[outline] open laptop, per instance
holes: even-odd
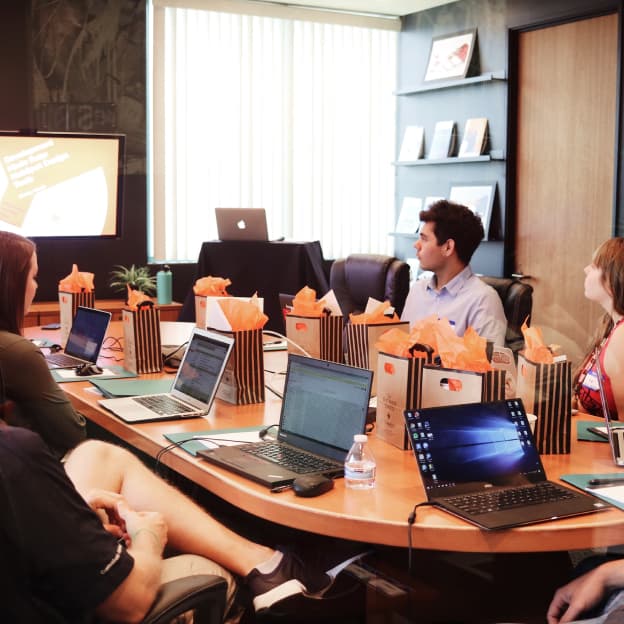
[[[303,474],[322,474],[329,477],[339,477],[343,475],[344,460],[353,442],[353,436],[364,432],[372,381],[372,372],[367,370],[323,360],[289,354],[287,370],[277,440],[256,442],[237,446],[223,446],[213,449],[200,450],[199,455],[209,461],[272,488],[288,485]],[[303,455],[306,465],[294,466],[287,461],[291,454]]]
[[[588,427],[588,430],[606,439],[610,445],[613,459],[616,465],[620,466],[624,466],[624,450],[622,443],[623,438],[620,434],[616,434],[615,430],[620,430],[624,429],[624,423],[617,424],[613,422],[610,409],[608,405],[604,388],[604,379],[600,362],[600,354],[597,352],[595,360],[595,369],[600,398],[602,411],[605,422],[605,426]]]
[[[50,369],[74,368],[87,364],[95,364],[99,356],[111,317],[111,312],[79,306],[74,317],[64,351],[45,354],[46,363]]]
[[[215,208],[215,214],[218,234],[220,241],[268,241],[268,232],[266,216],[266,211],[262,208]]]
[[[136,423],[199,417],[208,414],[213,402],[235,339],[217,333],[195,328],[176,375],[171,392],[148,395],[108,399],[100,400],[99,404],[126,422]]]
[[[610,506],[596,498],[548,480],[534,442],[524,407],[519,398],[493,402],[465,404],[405,411],[405,421],[426,494],[429,502],[484,529],[502,529],[603,510]]]

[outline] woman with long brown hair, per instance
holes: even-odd
[[[17,234],[0,231],[0,364],[4,381],[6,399],[13,403],[9,418],[10,424],[31,429],[39,433],[55,455],[61,457],[85,438],[85,418],[75,411],[65,394],[53,379],[40,349],[22,335],[25,315],[28,311],[36,293],[38,264],[35,243]]]

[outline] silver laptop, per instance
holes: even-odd
[[[104,341],[111,317],[111,312],[79,306],[74,317],[64,352],[49,353],[44,356],[50,369],[74,368],[87,364],[96,364]]]
[[[624,423],[618,422],[613,422],[610,409],[606,398],[606,394],[604,388],[604,379],[600,362],[600,353],[597,351],[595,359],[595,368],[601,403],[602,412],[605,420],[605,426],[588,427],[588,430],[606,439],[610,445],[613,459],[615,464],[619,466],[624,466],[624,437],[621,430],[624,429]]]
[[[599,511],[609,508],[608,504],[593,497],[548,480],[533,438],[522,400],[516,398],[501,401],[465,404],[404,411],[407,430],[421,476],[424,489],[430,503],[485,529],[502,529]]]
[[[296,477],[306,474],[322,474],[331,478],[342,476],[345,457],[353,442],[353,436],[364,432],[372,381],[372,371],[333,362],[289,354],[287,371],[277,440],[200,450],[198,455],[211,462],[271,488],[281,487],[292,483]]]
[[[198,417],[208,414],[213,402],[230,354],[234,344],[234,338],[195,328],[175,378],[171,392],[140,396],[106,399],[99,401],[100,405],[126,422],[135,423]]]
[[[218,235],[220,240],[225,241],[268,241],[268,232],[266,216],[266,211],[262,208],[215,208],[215,213]]]

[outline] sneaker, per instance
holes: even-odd
[[[281,561],[272,572],[264,574],[254,568],[246,577],[246,581],[253,596],[253,603],[256,613],[263,611],[284,600],[298,594],[302,594],[308,598],[320,599],[332,585],[335,578],[323,572],[316,572],[308,570],[302,561],[294,553],[284,552]]]
[[[299,557],[290,552],[283,552],[282,560],[272,572],[263,574],[254,568],[245,579],[254,597],[253,602],[256,613],[267,609],[295,595],[302,595],[307,598],[321,599],[331,587],[339,573],[352,563],[368,553],[362,552],[342,561],[325,572],[314,571],[307,567]]]

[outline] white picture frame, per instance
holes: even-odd
[[[477,182],[473,183],[459,183],[451,185],[449,193],[449,200],[453,202],[466,206],[481,218],[484,231],[484,240],[488,240],[491,219],[496,189],[496,183],[486,182],[481,183]]]
[[[477,37],[476,28],[452,34],[436,37],[432,41],[424,81],[461,79],[467,77],[473,56]]]

